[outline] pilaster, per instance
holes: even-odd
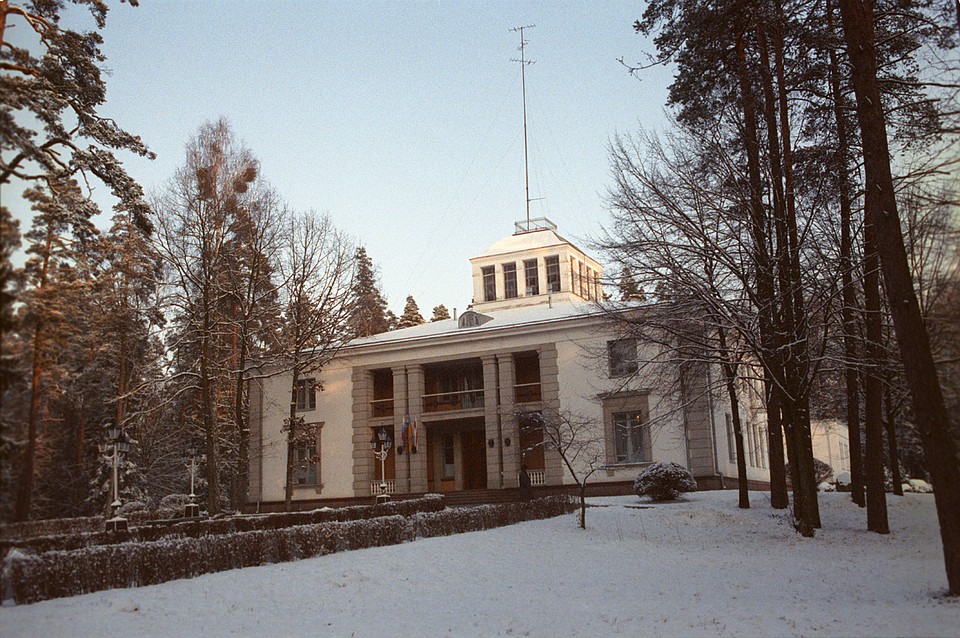
[[[429,491],[427,473],[427,466],[429,450],[428,439],[428,430],[422,419],[422,398],[425,391],[425,376],[423,367],[419,365],[406,366],[406,412],[417,425],[418,436],[417,449],[415,453],[411,450],[405,451],[408,467],[408,492],[413,493],[424,493]]]

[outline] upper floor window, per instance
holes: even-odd
[[[496,289],[495,268],[492,266],[482,267],[484,299],[486,301],[494,301],[496,298]]]
[[[373,399],[371,402],[371,417],[378,417],[393,416],[394,412],[394,400],[393,375],[391,369],[378,369],[371,372],[373,384]]]
[[[515,262],[502,264],[504,280],[504,297],[508,299],[518,297],[518,291],[516,266]]]
[[[536,259],[532,259],[530,260],[524,260],[524,265],[526,292],[527,296],[539,295],[539,281],[538,264]]]
[[[547,285],[547,290],[551,293],[560,292],[561,288],[559,256],[549,256],[545,258]]]
[[[611,377],[619,377],[628,376],[638,371],[636,340],[631,338],[623,338],[615,341],[609,341],[607,345],[609,364],[609,372]]]
[[[294,400],[297,411],[306,411],[316,409],[316,380],[311,377],[306,379],[299,379],[296,383],[294,391]]]
[[[322,431],[322,423],[306,424],[304,434],[300,436],[295,444],[294,485],[303,486],[319,486],[321,477],[320,468],[320,435]]]

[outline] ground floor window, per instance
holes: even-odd
[[[631,411],[613,413],[616,455],[616,462],[621,463],[641,463],[650,461],[649,428],[642,411]]]
[[[647,463],[652,461],[652,439],[649,420],[649,398],[645,392],[622,392],[605,397],[603,401],[605,429],[605,442],[607,462],[611,464]]]
[[[321,467],[320,463],[321,457],[321,437],[322,423],[309,423],[303,425],[303,431],[296,436],[294,448],[295,455],[294,462],[294,485],[301,486],[319,486],[321,482]]]

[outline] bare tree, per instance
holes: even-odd
[[[277,345],[277,372],[289,372],[291,376],[289,413],[285,423],[287,434],[287,455],[285,489],[285,509],[289,510],[292,501],[297,447],[317,433],[304,431],[308,426],[297,413],[298,391],[313,392],[322,388],[322,383],[312,387],[300,387],[306,383],[305,375],[319,373],[349,339],[351,334],[349,321],[353,310],[352,284],[355,271],[354,248],[347,238],[334,227],[329,217],[311,212],[289,216],[283,255],[279,268],[281,276],[280,303],[283,310]]]
[[[538,444],[557,452],[577,486],[580,503],[579,525],[582,529],[586,529],[586,491],[588,482],[591,476],[607,464],[603,429],[593,420],[563,410],[559,411],[517,413],[522,427],[542,429],[543,437],[542,442]]]
[[[186,164],[179,169],[156,202],[156,248],[163,261],[166,281],[165,309],[176,327],[167,333],[173,341],[167,345],[176,353],[177,364],[172,380],[180,383],[182,392],[192,391],[199,395],[197,410],[204,435],[207,461],[208,511],[213,514],[220,511],[220,489],[221,401],[229,365],[225,341],[233,334],[225,310],[234,275],[229,268],[231,243],[234,239],[239,213],[245,208],[250,187],[258,180],[259,166],[252,154],[236,140],[227,122],[222,120],[204,125],[187,147]]]

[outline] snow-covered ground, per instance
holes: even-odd
[[[111,591],[0,609],[0,636],[89,637],[120,636],[482,636],[505,635],[558,636],[953,636],[960,634],[960,600],[944,597],[946,580],[932,494],[888,496],[892,533],[884,537],[865,531],[865,512],[851,503],[847,494],[821,494],[823,528],[812,541],[796,535],[783,512],[771,511],[765,493],[751,493],[753,510],[737,510],[735,492],[704,492],[687,495],[687,501],[653,505],[632,497],[591,499],[586,532],[577,528],[574,515],[491,530],[221,573],[137,589]]]

